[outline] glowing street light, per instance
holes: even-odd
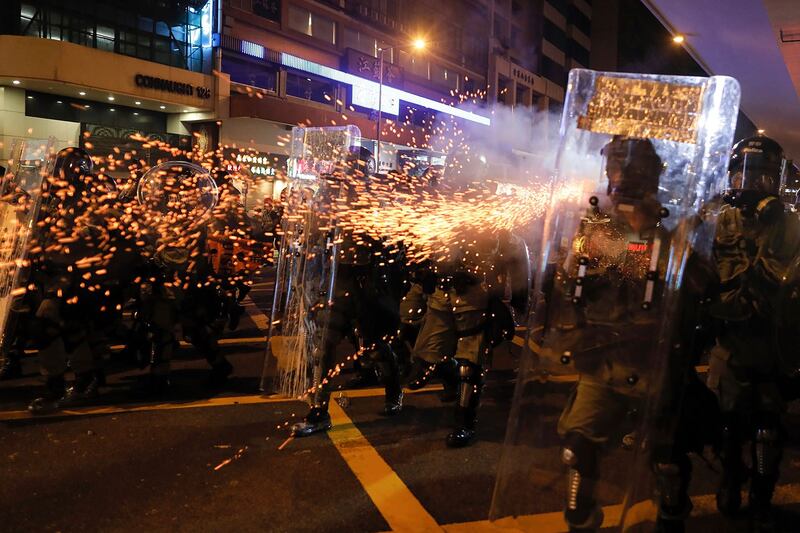
[[[685,41],[685,36],[681,34],[675,34],[672,39],[675,44],[683,44]]]
[[[412,43],[414,48],[419,51],[423,50],[427,47],[427,43],[424,39],[420,38],[416,38]]]

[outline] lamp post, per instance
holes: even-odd
[[[408,47],[393,46],[383,46],[378,48],[379,73],[378,113],[377,115],[376,152],[376,171],[380,173],[381,136],[382,124],[382,93],[383,83],[384,61],[384,52],[388,50],[401,50]],[[417,38],[411,43],[410,47],[416,50],[420,51],[425,49],[427,45],[426,41],[421,38]]]

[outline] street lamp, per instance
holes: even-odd
[[[383,81],[384,59],[384,52],[388,50],[400,50],[408,48],[408,46],[401,46],[393,45],[391,46],[383,46],[378,48],[379,70],[379,84],[378,105],[377,126],[376,165],[376,171],[380,173],[381,134],[382,116],[382,93]],[[418,51],[423,51],[427,46],[427,42],[422,38],[417,38],[411,43],[410,47]]]

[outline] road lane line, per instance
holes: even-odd
[[[235,405],[251,405],[301,401],[293,398],[277,397],[266,397],[259,395],[220,397],[181,403],[144,403],[109,406],[90,406],[65,410],[39,415],[33,415],[27,410],[0,411],[0,421],[31,419],[36,420],[41,419],[78,416],[97,415],[137,412],[226,406]]]
[[[252,337],[241,337],[223,338],[218,341],[219,345],[229,346],[246,345],[262,343],[266,343],[267,337],[266,336]],[[113,352],[122,351],[125,347],[125,345],[112,345],[108,348]],[[33,355],[38,354],[38,349],[27,349],[23,352],[27,355]],[[191,343],[184,341],[180,341],[180,348],[188,348],[192,347]]]
[[[135,412],[197,408],[218,407],[234,405],[249,405],[279,403],[297,401],[302,403],[301,399],[278,396],[248,395],[225,396],[189,402],[135,403],[109,406],[105,405],[88,406],[39,415],[32,415],[28,410],[16,410],[0,411],[0,421],[29,419],[33,420],[64,417],[113,414]],[[380,388],[368,388],[370,389],[342,390],[349,398],[379,397],[384,395],[384,390]],[[430,386],[414,391],[405,391],[409,393],[424,393],[442,390],[442,386]]]
[[[365,491],[393,531],[398,532],[441,532],[442,529],[398,476],[370,444],[339,405],[334,400],[329,407],[333,427],[327,434],[340,454],[363,487]]]
[[[267,335],[269,330],[268,317],[259,309],[251,298],[248,295],[243,302],[246,313],[260,331]]]

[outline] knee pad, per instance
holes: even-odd
[[[756,474],[763,477],[768,477],[777,476],[782,455],[782,439],[780,434],[780,430],[776,427],[762,427],[756,429],[753,441],[753,467]]]
[[[570,468],[579,472],[585,477],[594,477],[596,473],[598,445],[588,439],[580,433],[576,432],[570,432],[565,436],[563,445],[561,451],[561,461]]]
[[[593,493],[596,475],[597,453],[597,445],[579,433],[571,432],[565,437],[564,444],[561,450],[561,461],[568,466],[565,520],[574,528],[581,528],[596,529],[602,522],[602,513],[599,509],[593,497]]]
[[[482,382],[482,367],[467,360],[458,359],[458,375],[460,384],[459,405],[462,407],[470,407],[479,397],[481,392]]]

